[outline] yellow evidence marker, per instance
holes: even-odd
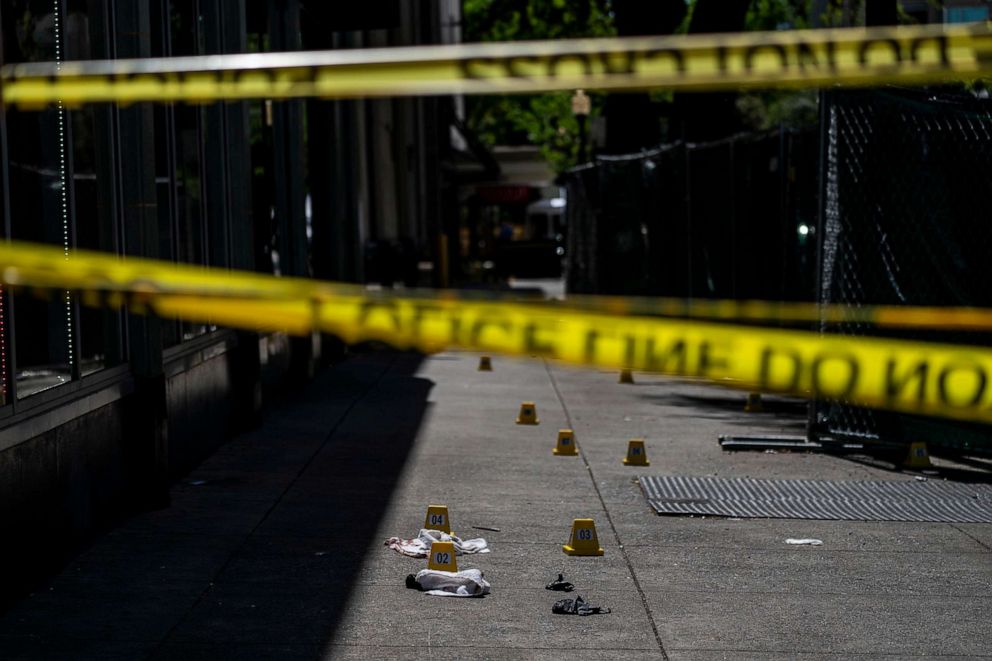
[[[481,356],[478,367],[478,371],[486,371],[490,372],[494,370],[492,368],[491,357],[489,356]]]
[[[650,465],[646,455],[646,450],[643,439],[631,439],[628,444],[627,454],[623,461],[623,465],[634,466],[646,466]]]
[[[519,414],[516,423],[521,424],[536,425],[540,422],[537,416],[535,402],[523,402],[521,405]]]
[[[425,518],[424,529],[437,530],[451,535],[450,520],[448,512],[448,508],[444,505],[429,505],[427,511]]]
[[[436,541],[432,543],[429,555],[428,569],[452,572],[457,572],[457,565],[455,553],[454,543],[449,541]]]
[[[599,544],[594,522],[592,519],[574,519],[570,537],[568,544],[562,546],[564,552],[569,555],[576,556],[600,556],[604,555],[604,551]]]
[[[744,409],[745,412],[763,412],[763,405],[760,393],[748,393]]]
[[[914,442],[910,444],[903,466],[912,469],[924,469],[933,467],[928,451],[926,443],[922,442]]]
[[[559,429],[556,447],[552,450],[553,454],[560,456],[575,456],[578,454],[573,430],[569,429]]]

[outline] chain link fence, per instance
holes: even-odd
[[[738,135],[721,141],[699,144],[676,143],[634,155],[596,158],[595,163],[572,171],[566,176],[568,229],[566,285],[571,293],[783,300],[813,300],[815,295],[815,240],[813,234],[817,212],[817,134],[813,131],[777,131]]]
[[[576,293],[712,298],[816,301],[852,309],[877,304],[992,307],[992,283],[986,264],[992,249],[992,101],[961,92],[889,89],[838,91],[823,95],[820,128],[744,134],[705,144],[675,143],[634,155],[601,158],[566,175],[568,245],[567,290]],[[919,440],[964,452],[992,453],[992,437],[987,426],[875,411],[842,402],[814,402],[810,406],[809,436],[899,445]],[[971,333],[904,332],[887,335],[916,339],[989,345],[992,335]],[[854,336],[879,335],[879,330],[853,321],[822,330]]]
[[[992,280],[988,275],[987,261],[992,250],[992,102],[961,93],[887,89],[883,90],[836,92],[825,95],[823,112],[824,180],[819,302],[853,310],[869,304],[992,307]],[[887,443],[921,441],[964,451],[992,451],[992,439],[988,427],[875,411],[840,402],[816,402],[810,434]],[[989,345],[989,334],[964,333],[905,332],[886,335],[925,340]],[[854,322],[839,324],[831,331],[853,336],[878,335],[879,330]]]

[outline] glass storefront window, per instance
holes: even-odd
[[[38,111],[5,110],[9,161],[8,182],[11,238],[58,245],[68,256],[75,246],[111,252],[116,251],[112,163],[113,141],[109,108],[70,111],[61,106]],[[45,299],[25,293],[12,296],[15,379],[18,399],[36,394],[123,360],[121,311],[80,309],[77,300],[66,292],[55,291]],[[2,10],[3,62],[58,61],[106,56],[106,47],[94,34],[102,34],[105,21],[102,3],[79,0],[5,0]]]
[[[71,234],[69,204],[67,147],[70,139],[70,129],[66,109],[59,107],[36,112],[25,112],[13,109],[6,110],[9,165],[9,186],[12,238],[58,245],[69,251]],[[12,296],[17,319],[14,328],[17,395],[25,397],[71,381],[73,374],[73,303],[65,292],[51,292],[47,301],[24,293]],[[61,14],[59,3],[12,0],[3,10],[5,62],[44,61],[63,61]]]
[[[172,109],[174,150],[174,161],[171,175],[175,193],[175,258],[180,262],[208,265],[208,234],[206,224],[203,178],[203,108],[178,103]],[[200,55],[204,53],[202,19],[198,0],[168,0],[170,56]],[[179,322],[179,338],[166,338],[179,341],[192,339],[216,328],[202,323]]]
[[[255,250],[254,267],[257,271],[276,275],[280,273],[274,173],[274,153],[273,140],[274,106],[271,100],[253,100],[248,103],[250,151],[251,155],[253,244]],[[266,52],[270,50],[270,39],[268,33],[268,9],[261,5],[248,5],[247,10],[249,29],[247,44],[247,52]]]
[[[59,106],[35,112],[0,108],[6,128],[7,171],[2,172],[10,215],[10,238],[59,246],[68,255],[77,248],[114,253],[123,251],[121,192],[114,173],[127,166],[127,155],[121,152],[117,109],[110,103],[71,109]],[[15,381],[17,398],[27,397],[122,363],[126,358],[123,310],[84,306],[68,292],[51,291],[46,299],[21,291],[16,295],[0,292],[0,406],[9,401],[10,381]],[[192,264],[217,265],[211,256],[212,218],[208,216],[208,176],[205,146],[207,131],[215,129],[203,107],[179,104],[154,108],[156,183],[155,188],[159,219],[159,257]],[[110,17],[113,5],[101,0],[3,0],[0,9],[4,63],[112,58]],[[172,56],[205,54],[204,19],[200,0],[152,0],[152,55]],[[163,343],[168,347],[217,329],[215,325],[175,321],[163,324]]]
[[[114,165],[113,107],[108,105],[85,107],[71,111],[72,161],[72,191],[75,226],[75,245],[80,248],[113,253],[118,252],[117,224],[115,220],[113,175]],[[83,376],[123,362],[122,337],[123,318],[121,309],[82,307],[78,308],[79,320],[79,375]],[[96,36],[103,32],[97,28],[105,20],[101,15],[102,3],[89,0],[71,0],[67,3],[66,40],[66,59],[104,59],[110,55],[105,41]]]

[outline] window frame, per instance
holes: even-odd
[[[134,382],[130,372],[130,345],[123,307],[117,315],[119,349],[121,361],[115,365],[96,370],[85,375],[81,374],[81,305],[78,295],[71,296],[72,325],[70,338],[73,348],[70,366],[71,379],[65,383],[50,387],[22,398],[18,397],[16,376],[17,372],[16,333],[17,324],[16,303],[8,288],[3,288],[3,311],[2,322],[5,333],[6,359],[6,402],[0,406],[0,434],[7,428],[46,411],[60,407],[116,385],[122,393]],[[112,182],[110,194],[113,251],[119,255],[121,251],[120,183],[116,173],[121,161],[117,105],[105,108],[95,108],[92,112],[106,112],[109,141],[109,157],[106,163],[96,162],[97,176],[104,176]],[[10,203],[9,150],[6,107],[0,106],[0,186],[3,241],[9,241],[12,233],[12,215]],[[66,174],[69,221],[69,250],[77,249],[77,221],[74,149],[69,149],[66,161]],[[110,30],[112,24],[109,3],[99,2],[103,23],[100,35],[104,42],[97,47],[113,56]],[[66,141],[72,145],[72,109],[65,108]],[[59,0],[60,19],[67,16],[68,0]],[[0,65],[4,64],[3,31],[0,29]],[[65,53],[67,33],[62,32],[61,50]],[[4,9],[0,6],[0,21],[4,20]]]

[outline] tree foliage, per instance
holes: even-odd
[[[534,95],[480,96],[467,99],[468,123],[484,142],[491,145],[537,145],[542,156],[559,172],[575,165],[579,149],[579,124],[571,109],[571,91]],[[610,0],[463,0],[464,41],[509,41],[612,36],[616,34]],[[809,29],[814,5],[821,4],[826,10],[816,21],[823,25],[841,25],[857,17],[863,0],[828,0],[822,4],[811,0],[750,0],[745,21],[747,30]],[[770,91],[741,94],[736,105],[746,126],[764,128],[780,124],[796,126],[816,121],[816,94],[808,91]],[[605,95],[589,92],[592,102],[590,120],[602,114]],[[685,0],[689,10],[677,32],[689,30],[697,0]],[[670,93],[658,92],[651,97],[658,101],[671,99]],[[678,0],[643,0],[647,2],[682,1]]]
[[[612,20],[607,0],[463,0],[463,22],[466,41],[502,41],[548,39],[606,36],[613,34]]]
[[[575,165],[579,149],[579,124],[571,109],[571,92],[558,92],[536,95],[478,96],[467,99],[468,123],[484,142],[491,144],[517,145],[530,144],[537,145],[542,155],[558,173]],[[464,41],[509,41],[614,36],[614,29],[608,0],[465,0],[463,4]],[[592,93],[592,108],[590,119],[601,114],[602,96]]]

